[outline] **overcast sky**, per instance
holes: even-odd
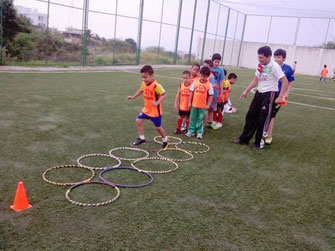
[[[301,18],[299,33],[297,39],[297,45],[313,46],[322,44],[325,40],[330,41],[335,41],[335,0],[266,0],[255,0],[251,1],[245,0],[234,0],[222,1],[212,1],[208,23],[207,38],[222,39],[225,33],[228,10],[228,6],[235,9],[231,11],[228,29],[228,39],[241,39],[244,20],[243,13],[250,14],[247,18],[244,41],[266,42],[268,38],[269,43],[293,44],[298,19],[290,17],[272,17],[271,28],[269,38],[268,33],[271,16],[286,16],[319,17],[324,19],[306,18]],[[142,47],[157,46],[159,42],[160,24],[151,22],[152,21],[168,23],[162,25],[161,40],[160,45],[168,50],[173,50],[176,33],[176,27],[168,24],[177,24],[179,0],[164,0],[163,13],[161,12],[163,0],[144,0],[144,17],[142,35]],[[90,0],[90,8],[93,12],[89,12],[89,28],[93,33],[106,38],[114,38],[115,15],[96,13],[95,11],[115,14],[116,6],[116,0]],[[116,37],[122,39],[130,37],[137,41],[138,22],[136,18],[139,14],[139,0],[118,0],[118,14],[134,18],[118,17],[117,22]],[[82,10],[72,9],[51,4],[50,11],[50,26],[63,31],[67,27],[82,29]],[[183,0],[180,35],[178,49],[188,53],[190,43],[194,0]],[[198,38],[203,37],[206,17],[207,0],[198,0],[192,51],[195,52]],[[37,9],[42,13],[47,13],[47,0],[13,0],[16,5]],[[83,0],[51,0],[51,2],[63,4],[83,8]],[[329,19],[325,18],[333,18],[330,22],[327,38],[326,37]],[[217,2],[222,2],[225,6],[220,6]],[[269,16],[251,16],[256,14]]]

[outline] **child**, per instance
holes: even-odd
[[[285,97],[287,100],[291,87],[292,83],[295,79],[293,70],[289,65],[285,64],[284,63],[286,59],[286,51],[282,49],[277,49],[274,53],[274,61],[280,65],[282,70],[284,73],[288,81],[288,85]],[[275,105],[275,106],[272,110],[271,118],[267,133],[265,140],[265,144],[270,145],[272,142],[272,136],[275,119],[276,115],[278,112],[281,106],[279,105]],[[278,93],[275,95],[278,96],[281,92],[282,83],[280,80],[278,83]]]
[[[139,115],[136,120],[136,124],[139,132],[139,136],[134,143],[132,144],[136,146],[146,142],[144,134],[144,129],[143,125],[144,119],[150,119],[155,125],[156,129],[162,137],[163,143],[163,149],[167,149],[168,145],[168,138],[165,133],[165,130],[161,127],[162,113],[162,107],[161,103],[165,100],[167,96],[164,89],[154,78],[154,73],[153,69],[150,65],[146,65],[140,70],[142,81],[141,88],[132,96],[128,96],[128,100],[133,100],[139,96],[143,93],[145,106],[144,107]]]
[[[183,80],[184,82],[179,85],[177,95],[176,95],[174,108],[179,110],[179,114],[177,128],[175,132],[175,134],[181,134],[182,132],[181,128],[183,120],[184,118],[186,121],[186,130],[188,127],[189,123],[190,109],[188,105],[189,101],[191,83],[191,75],[190,71],[184,71],[182,77],[183,75]]]
[[[334,80],[335,82],[335,67],[333,71],[334,77],[333,75],[332,80]]]
[[[192,65],[190,70],[191,76],[191,84],[195,81],[199,80],[200,65],[196,63]],[[183,119],[183,122],[181,127],[181,131],[184,132],[187,128],[189,126],[186,126],[185,119]]]
[[[223,100],[223,96],[225,93],[224,84],[226,80],[224,80],[223,83],[223,94],[219,88],[219,91],[217,105],[217,110],[213,115],[213,124],[215,124],[215,129],[218,129],[222,127],[223,115],[223,111],[224,105]],[[224,78],[226,78],[227,72],[224,68],[223,70],[224,74]]]
[[[209,112],[209,124],[213,118],[213,114],[216,113],[217,109],[217,103],[218,97],[220,92],[221,95],[223,92],[223,81],[225,77],[223,69],[219,67],[221,60],[221,55],[218,53],[214,53],[212,57],[213,64],[213,68],[211,70],[214,76],[216,83],[216,87],[214,90],[214,94],[212,103],[211,108]],[[219,127],[214,123],[213,122],[211,128],[216,129],[220,128],[220,124]],[[221,126],[222,128],[222,123]]]
[[[190,70],[191,76],[191,83],[193,83],[195,81],[199,80],[200,65],[196,63],[192,65]]]
[[[190,121],[188,131],[185,135],[188,137],[190,137],[196,133],[198,139],[202,139],[203,127],[203,121],[205,117],[206,110],[208,110],[212,101],[213,91],[213,86],[209,83],[208,78],[211,72],[208,67],[202,67],[200,71],[200,76],[199,80],[193,83],[190,89],[189,106],[191,109],[190,117]]]
[[[210,104],[211,106],[207,113],[205,114],[204,123],[206,126],[206,123],[209,128],[215,129],[215,125],[213,124],[212,123],[212,117],[209,117],[210,113],[210,111],[211,109],[213,114],[214,107],[216,104],[217,99],[215,99],[215,94],[218,95],[218,92],[214,91],[219,89],[213,73],[212,74],[212,70],[208,79],[208,80],[211,84],[213,88],[213,98],[211,104]],[[213,61],[211,60],[205,60],[203,64],[203,67],[207,67],[211,70],[213,67]],[[215,105],[214,103],[215,101]]]
[[[236,83],[238,77],[237,76],[235,73],[230,73],[228,76],[228,80],[225,80],[223,83],[224,94],[223,95],[223,102],[224,106],[229,103],[229,98],[231,91],[231,85],[235,84],[235,81]],[[223,112],[222,114],[222,116],[221,124],[223,120]],[[222,128],[222,123],[221,126]]]
[[[323,78],[324,84],[326,82],[326,78],[328,73],[327,65],[324,65],[324,69],[321,71],[321,76],[319,81],[320,83]]]

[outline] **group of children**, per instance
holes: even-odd
[[[183,82],[179,85],[174,106],[178,111],[179,115],[175,134],[185,133],[188,138],[194,135],[201,140],[203,136],[204,124],[213,129],[218,129],[222,127],[224,105],[230,103],[229,98],[231,90],[231,85],[235,83],[238,76],[234,73],[230,73],[226,81],[227,72],[223,69],[219,67],[221,60],[221,55],[216,53],[212,56],[212,60],[206,60],[201,68],[199,64],[193,64],[190,71],[184,71],[182,75]],[[127,96],[131,101],[143,93],[144,97],[145,106],[139,115],[136,120],[139,136],[132,145],[139,145],[146,142],[144,133],[143,120],[148,119],[154,123],[156,129],[162,137],[163,141],[163,149],[168,148],[168,138],[161,124],[162,116],[162,107],[161,103],[165,100],[167,96],[164,89],[154,78],[154,73],[153,69],[150,65],[146,65],[141,70],[141,76],[143,81],[140,89],[132,96]],[[182,130],[183,122],[186,124]]]

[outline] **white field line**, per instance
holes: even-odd
[[[290,101],[285,101],[288,103],[299,105],[304,106],[317,108],[329,110],[335,111],[335,108],[326,107],[314,105],[302,103]],[[250,91],[253,93],[255,93],[256,88],[254,88]]]
[[[290,95],[296,95],[308,97],[319,99],[329,100],[330,101],[334,101],[335,99],[335,98],[328,97],[318,96],[313,95],[303,94],[292,92],[291,91]]]
[[[309,89],[303,88],[292,87],[291,89],[302,90],[310,91],[315,92],[325,93],[330,94],[335,94],[335,92],[324,91],[320,90]]]

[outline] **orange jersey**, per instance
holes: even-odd
[[[324,68],[321,73],[321,77],[326,78],[327,72],[328,74],[328,69],[326,68]]]
[[[192,103],[192,107],[198,108],[201,109],[206,109],[207,105],[207,100],[209,95],[213,95],[213,89],[209,81],[202,83],[198,80],[193,85],[195,86],[192,86],[191,91],[193,90],[194,91]]]
[[[197,76],[192,78],[191,79],[191,83],[195,82],[193,81],[198,81],[199,79],[199,77]]]
[[[153,103],[160,99],[161,95],[165,94],[165,91],[163,87],[155,81],[148,85],[143,82],[141,86],[141,90],[143,91],[145,106],[142,110],[142,112],[148,116],[153,117],[157,117],[162,115],[162,106],[160,103],[158,106],[154,106]]]
[[[190,85],[186,86],[185,83],[181,83],[180,86],[180,95],[179,110],[186,111],[190,111],[189,107],[188,106],[189,101],[190,89],[192,85],[193,84],[188,84]]]
[[[228,102],[228,99],[231,92],[231,85],[229,81],[230,80],[224,80],[223,84],[223,88],[227,91],[223,94],[223,102],[226,103]]]

